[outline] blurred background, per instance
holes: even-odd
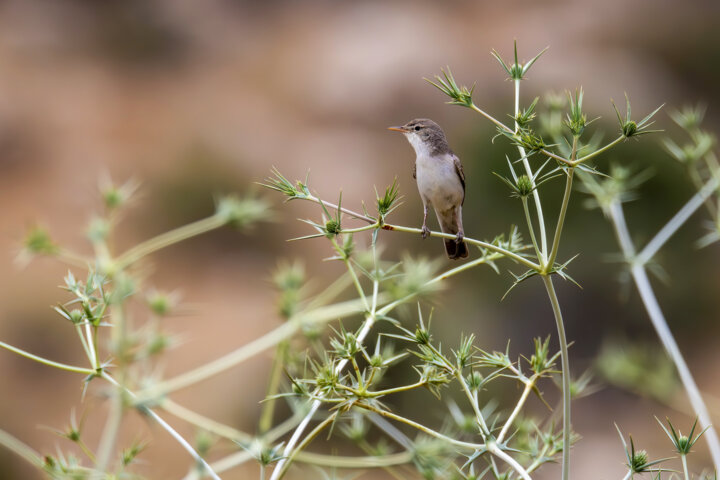
[[[405,202],[394,215],[394,222],[419,227],[422,209],[411,174],[414,154],[405,140],[384,128],[425,116],[440,122],[464,165],[468,182],[464,221],[467,236],[489,239],[523,221],[521,206],[491,172],[506,172],[504,154],[511,151],[485,120],[467,109],[446,105],[443,95],[425,82],[448,64],[461,84],[476,84],[474,102],[502,120],[512,111],[512,85],[490,52],[493,48],[509,60],[515,38],[523,61],[550,46],[523,83],[522,100],[526,105],[536,96],[583,86],[589,117],[602,117],[591,127],[615,135],[616,124],[610,100],[629,95],[639,118],[665,102],[667,110],[702,101],[709,105],[706,127],[714,132],[719,120],[720,5],[715,2],[655,0],[472,2],[368,1],[364,2],[213,0],[203,2],[126,0],[122,2],[10,0],[0,2],[0,286],[0,340],[67,364],[83,362],[73,330],[50,309],[67,295],[57,288],[67,269],[53,260],[39,260],[22,269],[14,261],[25,230],[38,223],[48,228],[57,242],[88,253],[86,224],[100,209],[97,181],[105,175],[120,183],[133,178],[141,183],[139,198],[120,226],[116,250],[211,213],[216,193],[256,191],[275,205],[277,222],[243,233],[223,229],[152,256],[151,284],[181,293],[183,315],[165,321],[182,343],[168,355],[164,372],[170,376],[223,354],[280,324],[269,274],[281,259],[303,259],[316,285],[325,285],[340,272],[339,266],[319,261],[332,253],[324,240],[286,243],[285,239],[310,233],[296,218],[318,218],[319,209],[297,203],[281,206],[282,197],[256,187],[274,165],[292,180],[310,174],[310,186],[323,197],[334,200],[342,189],[344,205],[357,210],[397,176]],[[618,281],[622,266],[607,261],[619,248],[599,210],[584,210],[579,192],[568,216],[561,260],[579,253],[569,272],[584,288],[557,281],[568,332],[574,376],[593,366],[610,344],[635,345],[652,357],[650,372],[663,371],[662,351],[633,287]],[[656,282],[658,297],[715,417],[720,418],[717,341],[720,276],[717,244],[698,252],[692,243],[704,233],[700,212],[656,257],[669,276],[669,284]],[[658,380],[661,402],[598,378],[599,391],[574,403],[573,425],[583,439],[573,448],[573,478],[617,478],[625,473],[622,448],[613,421],[656,458],[673,454],[653,416],[671,415],[685,433],[693,418],[668,407],[669,402],[688,412],[684,398],[667,375]],[[533,336],[556,336],[551,309],[539,280],[522,284],[501,302],[512,277],[480,269],[455,278],[452,290],[435,308],[437,336],[455,342],[460,331],[475,332],[483,349],[503,349],[509,337],[514,354],[529,353]],[[0,350],[0,427],[42,452],[53,452],[64,441],[41,427],[64,428],[74,407],[79,414],[91,406],[86,425],[90,444],[99,438],[106,407],[96,395],[81,403],[78,379]],[[694,193],[682,170],[651,136],[623,144],[597,162],[606,171],[610,161],[653,167],[655,174],[626,211],[635,240],[641,245]],[[253,432],[271,361],[269,353],[172,398],[218,420]],[[188,470],[184,452],[162,432],[137,418],[127,438],[152,438],[140,471],[152,478],[178,478]],[[397,258],[405,251],[443,259],[441,241],[382,233],[387,258]],[[0,479],[43,478],[11,453],[0,448]],[[673,138],[684,140],[663,111],[656,124]],[[548,218],[555,219],[552,201],[560,201],[559,183],[549,188]],[[231,471],[224,478],[255,478],[255,467]],[[706,448],[700,441],[695,465],[710,465]],[[555,478],[560,470],[550,465],[537,478]],[[402,407],[412,416],[427,412],[410,403]],[[177,422],[179,431],[192,438],[195,429]],[[359,478],[385,478],[370,470]]]

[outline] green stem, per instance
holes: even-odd
[[[546,265],[545,266],[545,273],[549,273],[553,266],[558,253],[560,241],[567,212],[569,201],[571,195],[574,172],[574,168],[569,168],[566,173],[566,182],[564,194],[553,241],[551,252]]]
[[[700,190],[703,186],[703,182],[700,176],[700,174],[695,164],[689,164],[687,170],[688,170],[688,174],[696,190]],[[705,198],[705,204],[709,214],[713,218],[717,217],[715,205],[712,198],[708,197],[709,198]]]
[[[484,450],[487,448],[485,444],[471,443],[457,440],[404,417],[395,414],[389,411],[384,410],[365,403],[356,403],[355,406],[371,411],[383,416],[405,424],[436,438],[446,441],[447,443],[473,451]]]
[[[159,235],[141,243],[127,251],[118,258],[116,268],[120,270],[134,263],[144,257],[156,251],[187,239],[221,227],[227,223],[226,218],[216,214],[206,218],[183,226]]]
[[[356,469],[379,468],[405,464],[411,462],[413,457],[413,452],[404,452],[379,456],[360,456],[356,457],[346,456],[325,455],[308,452],[298,452],[296,460],[303,463],[326,467],[350,469]]]
[[[278,463],[276,468],[279,469],[279,473],[273,472],[273,478],[281,479],[287,471],[287,470],[294,460],[298,452],[302,451],[319,433],[329,425],[334,422],[335,418],[338,416],[339,412],[336,412],[329,416],[322,422],[315,427],[292,451],[286,458],[284,462]]]
[[[288,340],[283,340],[278,345],[276,349],[270,376],[267,392],[258,427],[260,435],[269,430],[272,426],[273,417],[276,400],[274,396],[277,392],[282,374],[288,347]]]
[[[543,447],[537,455],[535,459],[528,467],[527,470],[530,474],[536,469],[540,467],[544,462],[550,461],[546,455],[550,447],[549,443],[545,443]]]
[[[529,380],[525,382],[525,387],[521,396],[515,408],[511,414],[506,421],[501,431],[497,437],[497,442],[502,443],[502,442],[513,423],[515,419],[522,409],[535,383],[537,377],[534,374]]]
[[[158,406],[172,415],[181,419],[206,431],[220,436],[236,442],[240,442],[248,444],[252,442],[253,436],[229,426],[215,421],[182,406],[165,397]]]
[[[656,331],[668,355],[675,365],[686,393],[702,427],[708,429],[705,435],[713,461],[716,470],[720,469],[720,440],[714,427],[706,405],[692,374],[667,323],[646,273],[644,266],[636,260],[635,248],[629,233],[621,204],[616,200],[610,207],[610,218],[613,224],[619,244],[626,260],[631,265],[631,274],[652,324]],[[642,252],[648,251],[647,246]],[[676,219],[678,215],[672,218]]]
[[[522,467],[517,461],[508,454],[499,448],[494,444],[489,445],[489,451],[512,467],[524,480],[532,480],[527,470]]]
[[[97,343],[93,334],[93,326],[89,323],[85,323],[85,328],[86,334],[90,348],[90,354],[89,359],[93,369],[97,369],[99,364],[98,365],[98,360]]]
[[[0,429],[0,444],[21,457],[29,463],[38,468],[43,468],[44,463],[40,455],[29,446],[7,432]]]
[[[478,107],[474,103],[470,107],[471,109],[480,114],[493,123],[502,130],[507,131],[505,132],[513,133],[513,130],[508,127],[504,124]]]
[[[92,451],[89,448],[80,438],[76,442],[77,444],[85,454],[91,461],[91,462],[96,463],[96,458]]]
[[[681,454],[681,458],[685,480],[690,480],[690,478],[688,470],[687,459],[687,455],[683,454],[682,456]]]
[[[490,432],[480,409],[478,399],[469,389],[461,371],[458,368],[455,373],[458,380],[462,386],[464,392],[470,402],[476,417],[477,422],[484,440],[488,439]]]
[[[646,264],[657,252],[674,234],[701,206],[706,198],[709,198],[718,188],[720,181],[717,177],[713,177],[671,218],[646,245],[642,250],[634,259],[634,263],[641,265]]]
[[[94,365],[92,361],[93,355],[88,344],[84,333],[81,324],[75,324],[75,328],[80,340],[87,357],[91,362]]]
[[[115,444],[120,428],[124,412],[122,395],[122,388],[118,383],[112,394],[110,411],[104,427],[101,439],[99,444],[96,464],[98,472],[108,473],[108,469]]]
[[[370,311],[370,305],[367,300],[367,297],[356,273],[349,258],[341,252],[343,251],[335,239],[336,238],[332,238],[331,241],[334,247],[341,256],[342,254],[343,262],[346,266],[347,270],[350,275],[354,285],[359,295],[362,300],[365,307],[366,311]]]
[[[307,323],[324,323],[365,311],[364,306],[357,299],[318,308],[309,312],[302,312],[263,336],[215,360],[194,369],[162,382],[139,393],[140,398],[145,400],[151,397],[181,389],[212,377],[247,360],[284,340],[292,337]]]
[[[528,206],[527,197],[523,196],[521,199],[523,206],[524,211],[526,220],[530,234],[532,243],[534,247],[538,259],[542,258],[541,254],[536,238],[532,221],[530,217],[529,207]]]
[[[533,191],[533,196],[535,204],[538,224],[540,229],[541,247],[541,255],[538,262],[542,265],[547,260],[547,239],[543,211],[539,194],[535,184],[533,172],[531,168],[524,148],[518,145],[518,150],[520,154],[525,171],[532,183]],[[515,93],[515,117],[517,118],[519,111],[520,83],[520,79],[514,79]],[[518,133],[519,125],[516,120],[514,133]]]
[[[93,259],[86,258],[83,256],[70,251],[60,247],[56,254],[57,258],[63,262],[69,265],[81,268],[86,268],[94,263]]]
[[[126,394],[135,401],[135,405],[138,411],[150,417],[164,430],[173,437],[180,446],[197,462],[198,466],[202,468],[202,472],[215,480],[221,480],[212,468],[178,432],[160,416],[150,408],[137,403],[137,394],[122,385],[114,378],[105,372],[103,372],[101,377],[116,387],[119,393]]]
[[[360,396],[364,398],[375,398],[402,392],[425,386],[427,382],[421,381],[415,382],[417,383],[376,391],[366,391],[364,392],[350,389],[355,395]]]
[[[336,304],[322,307],[306,312],[302,312],[260,338],[233,351],[226,355],[197,368],[162,382],[139,393],[139,397],[143,400],[184,388],[209,378],[237,365],[283,340],[291,337],[306,323],[323,323],[363,312],[365,307],[356,299]],[[427,282],[427,285],[432,285],[471,268],[499,258],[493,255],[489,255],[464,264],[442,273]],[[376,316],[384,316],[399,305],[407,302],[418,295],[414,293],[394,301],[377,310]],[[385,295],[378,295],[375,303],[383,303]]]
[[[92,369],[74,366],[52,361],[38,356],[0,341],[0,347],[1,347],[27,358],[43,364],[49,366],[63,370],[72,372],[81,373],[87,375],[93,375],[97,372]]]
[[[626,138],[626,137],[622,135],[613,141],[601,148],[585,156],[575,160],[571,161],[570,166],[576,166],[587,161],[588,160],[608,150],[613,147]]]
[[[466,243],[472,244],[503,255],[534,270],[540,271],[541,267],[533,262],[523,257],[512,252],[492,244],[467,237],[463,237]],[[396,231],[419,234],[423,233],[421,229],[385,223],[381,225],[376,220],[344,208],[340,209],[346,213],[357,218],[373,224],[368,227],[363,227],[362,230],[370,230],[374,228],[381,228],[385,230]],[[326,201],[322,201],[316,197],[306,197],[307,200],[323,205],[327,208],[332,209],[338,209],[337,205]],[[431,231],[429,236],[448,239],[456,239],[455,235],[435,231]]]
[[[513,260],[526,266],[531,269],[540,271],[541,266],[519,255],[502,248],[489,243],[466,237],[464,237],[464,242],[481,247],[494,252],[499,253]],[[385,224],[382,228],[386,230],[397,231],[409,233],[414,233],[418,234],[422,233],[422,229],[389,224]],[[455,235],[432,231],[429,234],[434,237],[449,239],[456,239]]]
[[[563,416],[563,433],[562,480],[568,480],[569,476],[570,444],[571,420],[570,370],[568,348],[562,314],[552,281],[551,275],[541,275],[551,303],[558,331],[558,336],[561,352],[562,378]]]

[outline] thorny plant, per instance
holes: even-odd
[[[333,250],[333,259],[345,265],[345,273],[318,293],[310,293],[300,264],[281,264],[272,278],[279,292],[278,312],[286,321],[256,339],[208,363],[172,378],[158,379],[152,362],[172,343],[159,320],[172,312],[175,300],[169,295],[152,291],[142,285],[139,265],[145,257],[167,246],[226,225],[244,227],[269,216],[267,203],[251,197],[221,199],[212,216],[145,241],[119,255],[112,252],[110,238],[119,212],[128,204],[134,185],[102,187],[105,215],[92,221],[88,232],[95,254],[87,258],[58,246],[46,231],[37,227],[28,234],[22,259],[38,254],[54,256],[72,266],[64,284],[72,300],[56,307],[57,314],[76,330],[88,366],[69,365],[51,361],[2,342],[3,348],[52,367],[78,373],[85,388],[100,382],[107,391],[109,414],[98,446],[87,444],[73,414],[69,428],[56,432],[78,448],[42,456],[14,437],[0,431],[0,443],[55,478],[137,478],[135,464],[146,443],[136,442],[121,448],[117,439],[124,417],[133,409],[159,425],[184,447],[192,461],[185,479],[220,478],[220,474],[254,459],[259,465],[261,479],[279,480],[295,462],[327,469],[326,478],[335,478],[336,469],[382,468],[395,479],[409,477],[475,479],[528,479],[541,465],[562,458],[562,479],[569,478],[569,447],[576,438],[571,432],[570,400],[589,385],[585,375],[571,384],[568,349],[560,306],[551,276],[572,280],[566,271],[571,260],[558,261],[561,238],[576,171],[593,179],[601,175],[588,162],[626,139],[650,132],[651,119],[657,110],[639,121],[633,120],[628,100],[616,139],[600,147],[595,136],[584,139],[589,122],[583,108],[583,90],[568,95],[570,108],[554,133],[555,143],[547,145],[535,127],[537,98],[521,109],[520,84],[543,51],[527,63],[519,63],[516,49],[511,65],[492,52],[513,82],[515,102],[509,126],[474,105],[472,89],[458,86],[449,69],[429,82],[451,98],[450,103],[466,107],[489,119],[518,152],[508,163],[509,174],[500,177],[522,203],[530,244],[525,244],[516,226],[488,241],[464,238],[478,249],[473,260],[439,273],[439,263],[406,256],[400,261],[383,260],[378,242],[382,232],[422,233],[420,229],[393,224],[387,221],[401,200],[396,182],[376,197],[376,211],[359,213],[315,196],[306,181],[291,182],[276,169],[264,185],[291,198],[318,203],[322,219],[307,222],[316,233],[303,238],[324,238]],[[559,352],[550,351],[550,339],[536,339],[531,355],[514,360],[508,352],[487,352],[476,345],[474,335],[462,335],[453,349],[444,348],[433,338],[428,313],[421,305],[455,275],[485,264],[499,273],[498,260],[507,260],[526,269],[514,275],[514,286],[535,276],[542,278],[557,324]],[[172,394],[235,367],[270,348],[275,350],[267,391],[255,434],[247,433],[190,410],[172,400]],[[447,405],[446,422],[437,429],[424,418],[415,420],[391,407],[393,397],[424,394],[417,390],[427,390]],[[562,409],[540,420],[525,412],[531,393],[544,402],[541,387],[545,378],[561,375]],[[304,450],[320,434],[343,434],[364,453],[360,456],[324,455]],[[564,178],[565,187],[551,236],[544,215],[541,187],[555,178]],[[517,383],[522,391],[512,406],[499,408],[492,389],[500,381]],[[164,411],[204,432],[192,446],[157,411]],[[129,305],[143,293],[151,314],[147,322],[131,321]],[[670,434],[683,460],[700,434],[685,438],[670,425]],[[403,385],[388,382],[390,369],[412,366],[415,379]],[[398,307],[417,304],[417,320],[412,328],[399,320]],[[654,467],[630,446],[630,476],[639,469]],[[235,453],[222,455],[213,448],[218,437],[235,446]],[[277,402],[286,401],[294,413],[276,423]],[[356,236],[369,235],[368,248],[357,247]],[[336,322],[328,339],[323,327]],[[430,232],[435,237],[454,238],[439,232]],[[82,281],[73,271],[86,270]],[[360,320],[357,329],[345,326]]]
[[[524,110],[520,105],[520,85],[526,74],[545,50],[524,64],[519,61],[515,45],[514,62],[508,65],[495,50],[493,54],[514,84],[514,103],[513,124],[509,126],[484,111],[473,102],[473,88],[458,85],[449,68],[428,82],[452,99],[448,103],[465,107],[480,114],[495,125],[499,136],[507,138],[517,149],[517,158],[507,161],[511,178],[500,177],[511,188],[511,194],[521,200],[534,255],[500,248],[489,243],[466,237],[466,243],[479,247],[483,253],[490,251],[525,267],[525,272],[513,274],[515,281],[511,288],[537,275],[543,280],[555,317],[560,345],[563,405],[562,412],[562,446],[562,479],[569,479],[569,446],[571,442],[571,423],[570,414],[571,388],[568,348],[560,305],[553,285],[552,274],[573,281],[567,272],[567,267],[574,257],[562,262],[557,262],[564,223],[573,188],[574,173],[578,171],[591,175],[600,175],[589,161],[627,139],[651,133],[652,118],[660,107],[639,121],[632,118],[629,99],[626,99],[626,113],[622,116],[615,106],[619,124],[619,134],[614,140],[601,147],[596,144],[596,137],[585,140],[584,135],[590,122],[583,108],[583,92],[581,88],[573,94],[568,93],[569,109],[556,135],[561,139],[554,144],[547,144],[533,126],[538,99],[534,99]],[[290,199],[302,199],[320,204],[325,215],[322,223],[308,222],[317,230],[316,234],[305,238],[326,236],[339,250],[339,257],[351,268],[353,259],[341,250],[338,242],[343,235],[347,244],[351,235],[364,231],[371,231],[374,245],[380,230],[418,234],[421,230],[388,223],[384,212],[379,208],[376,217],[367,212],[359,213],[328,202],[312,194],[306,181],[291,182],[276,170],[266,186],[285,194]],[[565,187],[552,237],[548,235],[540,190],[542,185],[556,177],[565,177]],[[301,439],[306,428],[325,398],[325,393],[313,390],[310,411],[285,446],[284,455],[290,459],[295,451],[305,445]],[[356,339],[361,345],[376,320],[375,313],[371,310]],[[340,222],[342,213],[352,218],[366,222],[367,226],[343,229]],[[493,434],[479,414],[476,425],[481,438],[486,444]],[[285,470],[288,460],[282,458],[271,479],[278,480]],[[341,361],[330,370],[340,377],[348,361]],[[469,262],[453,271],[467,269],[476,266],[478,262]],[[449,234],[431,232],[432,236],[452,238]],[[525,478],[526,472],[517,468],[515,474]],[[362,297],[366,294],[359,283],[356,288]],[[337,211],[336,217],[331,217],[327,208]],[[389,188],[384,200],[395,190],[394,186]],[[477,404],[475,411],[480,413],[481,407]],[[304,438],[314,436],[314,430]]]
[[[613,226],[623,258],[653,325],[668,355],[674,364],[693,408],[703,428],[707,429],[706,437],[716,470],[720,470],[720,442],[699,389],[670,330],[647,274],[654,271],[653,258],[679,228],[698,210],[704,207],[711,220],[708,224],[708,233],[698,240],[697,246],[702,249],[720,240],[720,164],[714,152],[715,140],[711,134],[701,128],[705,110],[703,106],[671,112],[671,119],[688,134],[688,141],[681,146],[672,140],[665,138],[663,144],[671,157],[682,165],[697,191],[687,202],[657,233],[643,248],[637,251],[626,222],[622,204],[638,197],[633,191],[650,177],[647,171],[633,172],[625,167],[613,166],[610,177],[600,179],[587,175],[582,176],[582,189],[592,196],[589,206],[599,207]]]

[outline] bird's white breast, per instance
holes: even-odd
[[[453,155],[449,154],[431,155],[427,152],[418,153],[416,160],[416,176],[418,189],[425,203],[431,203],[436,210],[443,211],[453,208],[461,203],[464,194],[461,181],[455,167]]]

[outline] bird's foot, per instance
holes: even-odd
[[[461,243],[464,239],[464,234],[461,232],[459,232],[456,237],[455,240],[455,241],[457,244]]]
[[[421,229],[421,235],[423,239],[426,239],[430,234],[430,230],[424,223]]]

